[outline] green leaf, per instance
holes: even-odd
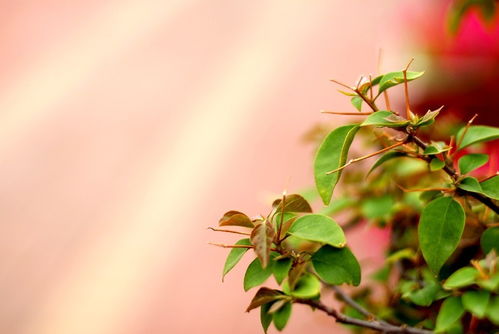
[[[335,247],[344,247],[346,243],[346,239],[343,231],[339,225],[330,217],[318,214],[308,214],[297,219],[288,231],[289,234],[307,240],[324,243],[328,244]]]
[[[462,303],[464,308],[480,319],[484,317],[486,312],[490,297],[490,293],[486,291],[466,291],[462,296]]]
[[[487,180],[480,183],[482,190],[482,191],[486,196],[496,200],[499,200],[499,175],[497,175]]]
[[[275,232],[273,226],[269,222],[265,221],[255,227],[252,232],[250,238],[251,242],[254,246],[255,253],[260,260],[263,268],[267,267],[269,260],[271,247]]]
[[[307,200],[298,194],[291,194],[285,196],[284,212],[290,212],[305,213],[312,212],[312,209],[310,205]],[[276,212],[282,212],[283,208],[282,207],[282,199],[279,198],[274,201],[272,205],[275,208]]]
[[[247,291],[252,288],[260,285],[266,281],[272,274],[273,270],[272,271],[273,261],[271,258],[269,265],[265,268],[263,268],[259,259],[255,258],[250,264],[247,269],[244,278],[244,290]]]
[[[251,310],[261,306],[268,303],[281,299],[289,298],[286,295],[281,292],[277,290],[271,289],[265,287],[261,287],[257,292],[250,303],[251,304],[247,307],[246,312],[250,312]]]
[[[457,186],[458,188],[471,192],[481,193],[483,192],[480,184],[476,178],[468,176],[461,180],[461,181]]]
[[[269,312],[270,309],[273,303],[269,303],[262,305],[260,309],[260,319],[262,327],[264,331],[264,333],[267,333],[267,331],[272,321],[273,316]]]
[[[386,153],[379,158],[373,165],[367,174],[366,177],[368,177],[373,171],[384,163],[390,160],[397,158],[403,157],[407,157],[407,155],[405,152],[395,151],[391,151],[387,153]]]
[[[447,151],[450,150],[450,147],[448,146],[443,142],[432,142],[432,144],[427,146],[423,152],[424,155],[434,155],[442,153]]]
[[[226,274],[235,267],[235,266],[249,249],[250,248],[233,248],[229,253],[229,254],[225,262],[223,270],[222,281],[223,281]],[[251,244],[250,240],[246,238],[247,239],[241,239],[234,244],[239,245],[247,245],[247,246],[251,245]]]
[[[317,297],[320,293],[321,285],[320,281],[314,275],[307,273],[300,277],[300,278],[297,282],[293,290],[291,290],[287,281],[283,285],[283,291],[287,294],[292,296],[296,298],[304,299],[308,299]]]
[[[350,250],[347,247],[343,248],[335,248],[329,245],[325,245],[312,255],[312,263],[315,270],[322,280],[333,285],[339,285],[345,283],[357,286],[360,284],[361,278],[361,271],[360,266],[357,260]]]
[[[283,259],[276,260],[273,267],[273,273],[276,280],[279,285],[281,284],[288,274],[293,262],[291,258],[281,258]]]
[[[435,118],[436,118],[443,107],[442,105],[441,107],[436,110],[433,111],[429,110],[428,111],[424,116],[419,119],[419,121],[414,125],[417,127],[421,127],[430,125],[434,123]]]
[[[444,197],[435,199],[424,208],[420,218],[418,229],[418,233],[420,245],[423,255],[430,269],[437,275],[440,269],[456,248],[460,240],[464,229],[465,219],[465,213],[460,203],[450,197]]]
[[[497,292],[499,288],[499,273],[496,273],[491,277],[487,279],[482,279],[477,281],[477,284],[481,287],[485,289],[490,291]]]
[[[490,141],[499,138],[499,128],[487,126],[470,126],[466,132],[463,139],[461,139],[466,127],[464,127],[460,130],[456,136],[456,140],[459,144],[458,150],[462,149],[471,145],[476,144],[481,142]]]
[[[355,96],[351,98],[351,102],[354,107],[359,111],[361,111],[362,107],[363,100],[362,99],[360,96]]]
[[[254,228],[254,225],[249,217],[243,213],[236,211],[229,211],[224,214],[224,215],[219,221],[219,225],[222,226],[238,226]]]
[[[482,166],[488,162],[489,156],[486,154],[469,154],[465,155],[460,158],[458,163],[461,174],[466,174]]]
[[[460,297],[449,297],[443,302],[436,320],[436,326],[435,330],[437,333],[444,332],[452,326],[456,322],[461,318],[464,313],[464,309],[462,305]]]
[[[350,146],[359,128],[359,125],[347,125],[338,128],[331,132],[325,139],[320,146],[316,155],[314,163],[314,173],[316,186],[324,204],[328,205],[331,199],[335,187],[341,175],[341,171],[330,174],[325,174],[329,171],[339,168],[345,164]]]
[[[371,125],[381,127],[392,127],[394,128],[406,126],[409,122],[408,120],[404,119],[390,111],[378,111],[369,115],[364,121],[361,125],[362,127]]]
[[[404,75],[402,71],[392,72],[384,74],[379,83],[378,95],[387,89],[391,87],[395,86],[404,82]],[[421,72],[407,71],[406,74],[407,81],[411,81],[416,79],[420,77],[424,74],[424,71]]]
[[[499,227],[493,227],[489,228],[483,232],[480,241],[481,247],[484,253],[487,254],[493,249],[495,250],[496,254],[499,254]]]
[[[432,305],[433,301],[437,299],[437,294],[440,289],[439,285],[434,281],[430,281],[421,289],[414,291],[410,292],[406,297],[415,304],[420,306],[424,306],[426,307]]]
[[[430,170],[432,171],[436,171],[441,169],[445,166],[445,162],[437,158],[433,158],[430,163]]]
[[[366,218],[374,220],[383,219],[388,219],[392,212],[395,205],[395,202],[392,196],[388,195],[383,195],[385,196],[366,198],[361,204],[361,209],[362,213]]]
[[[444,282],[443,287],[446,289],[452,289],[459,288],[470,285],[475,283],[478,273],[476,269],[472,267],[464,267],[459,269],[449,276],[447,280]]]
[[[494,296],[489,302],[486,313],[487,316],[490,321],[499,326],[499,296]]]
[[[289,301],[289,303],[287,303],[275,312],[274,312],[272,316],[274,324],[277,330],[282,331],[285,327],[291,315],[292,309],[292,305]]]

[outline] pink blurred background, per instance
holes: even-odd
[[[379,48],[384,50],[382,70],[401,69],[411,56],[407,44],[407,16],[427,9],[432,0],[397,1],[334,0],[212,1],[190,0],[96,0],[0,1],[0,196],[0,333],[47,334],[62,333],[109,334],[142,333],[260,333],[259,312],[243,313],[252,293],[242,292],[243,265],[236,269],[221,284],[221,272],[227,251],[207,245],[208,241],[225,242],[233,239],[207,231],[227,209],[238,209],[253,215],[264,211],[272,197],[287,188],[291,193],[311,184],[311,146],[300,143],[300,137],[316,123],[339,121],[319,114],[318,110],[350,108],[347,101],[328,80],[333,77],[353,84],[360,74],[376,73]],[[297,306],[285,333],[313,333],[332,332],[333,320]],[[364,262],[383,249],[379,242],[360,246],[366,236],[383,239],[383,232],[363,228],[349,239]],[[421,56],[413,67],[423,69],[427,61]]]

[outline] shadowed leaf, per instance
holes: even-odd
[[[269,303],[262,305],[260,309],[260,319],[262,327],[264,331],[266,334],[269,327],[272,322],[272,314],[269,313],[269,309],[270,309],[273,303]]]
[[[499,227],[493,227],[489,228],[483,232],[480,241],[481,247],[485,254],[488,254],[491,250],[495,250],[496,254],[499,254]]]
[[[466,291],[462,296],[462,303],[464,308],[480,319],[484,317],[489,301],[490,297],[490,293],[487,291]]]
[[[307,273],[302,275],[295,285],[294,289],[290,289],[289,285],[287,281],[283,284],[283,291],[287,294],[292,296],[296,298],[305,299],[313,298],[317,297],[320,293],[321,285],[320,281],[312,274]]]
[[[283,259],[276,260],[273,267],[273,273],[276,280],[279,285],[281,284],[283,280],[287,277],[292,265],[292,259],[290,258],[281,258]]]
[[[271,315],[275,326],[277,330],[282,331],[285,327],[291,315],[292,310],[292,306],[291,302],[285,304]]]
[[[269,222],[265,221],[255,227],[252,232],[250,238],[251,242],[254,246],[255,253],[260,260],[264,269],[268,266],[270,251],[275,232],[272,226]]]
[[[221,226],[239,226],[253,228],[254,226],[251,220],[248,216],[243,213],[236,211],[229,211],[220,219],[219,224]]]
[[[261,287],[257,292],[253,298],[249,306],[247,307],[246,312],[250,312],[251,310],[261,306],[261,305],[269,303],[283,298],[287,298],[287,296],[279,291],[278,290],[270,289],[265,287]]]
[[[390,160],[397,158],[403,157],[407,157],[407,154],[404,152],[395,151],[391,151],[383,155],[376,161],[367,174],[366,177],[370,175],[372,171],[373,171],[384,163]]]

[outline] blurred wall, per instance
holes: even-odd
[[[312,182],[310,160],[312,147],[301,144],[299,137],[320,120],[334,124],[340,120],[320,115],[318,110],[349,108],[348,103],[328,80],[333,77],[353,84],[361,73],[376,73],[378,49],[393,50],[397,23],[402,22],[397,1],[336,0],[212,1],[190,0],[76,0],[0,1],[0,268],[0,332],[5,333],[47,334],[62,333],[259,333],[258,312],[243,313],[252,295],[242,291],[242,266],[229,274],[223,286],[219,278],[227,251],[206,245],[208,241],[229,242],[230,238],[207,231],[227,209],[239,209],[254,215],[264,212],[270,198],[284,189],[295,191]],[[333,320],[297,306],[286,333],[320,333],[332,330]],[[375,244],[363,248],[354,242],[354,247],[364,258],[381,247]],[[402,67],[408,59],[389,56],[396,68]],[[379,232],[362,230],[353,240]]]

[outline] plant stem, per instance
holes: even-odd
[[[213,231],[220,232],[224,232],[238,234],[243,235],[250,236],[250,233],[246,233],[242,232],[229,230],[223,229],[219,229],[211,227],[209,227],[207,228]]]
[[[398,326],[392,325],[384,322],[363,320],[347,316],[341,313],[336,310],[325,305],[321,302],[316,300],[301,299],[297,299],[293,302],[297,303],[307,305],[320,310],[324,312],[335,319],[339,323],[354,325],[361,327],[367,328],[378,331],[384,333],[396,333],[419,334],[429,334],[434,333],[431,331],[412,327]]]

